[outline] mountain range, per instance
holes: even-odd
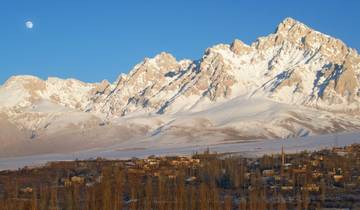
[[[113,82],[86,83],[73,79],[50,78],[43,80],[33,76],[20,75],[9,78],[0,88],[0,157],[7,157],[53,153],[73,152],[106,147],[115,147],[120,150],[130,148],[143,148],[164,146],[221,144],[266,139],[282,139],[342,132],[351,132],[360,130],[360,57],[356,50],[349,47],[340,40],[319,32],[292,18],[286,18],[278,25],[273,33],[259,38],[249,46],[236,38],[231,44],[219,44],[206,49],[202,58],[195,60],[179,60],[164,51],[152,58],[146,58],[135,66],[128,74],[122,74]]]

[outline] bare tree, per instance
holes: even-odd
[[[161,210],[165,210],[165,202],[164,204],[165,200],[165,177],[162,175],[160,175],[158,181],[158,191],[157,195],[158,193],[157,200],[157,209]]]
[[[247,203],[246,198],[242,198],[244,197],[240,198],[239,203],[239,210],[247,210]]]
[[[224,208],[222,209],[227,210],[231,210],[232,208],[232,196],[230,195],[225,195],[224,200]]]
[[[115,179],[114,194],[113,205],[114,209],[122,209],[123,207],[123,200],[124,182],[124,174],[123,170],[119,169],[115,172]]]
[[[31,204],[30,209],[31,210],[38,210],[38,205],[37,194],[36,189],[33,189],[32,196]]]
[[[287,210],[286,200],[285,200],[283,196],[280,196],[278,199],[278,208],[276,209],[281,210]]]
[[[145,189],[145,209],[150,209],[148,210],[152,209],[153,192],[152,181],[151,177],[147,177]]]
[[[201,183],[200,185],[199,194],[200,204],[200,208],[198,209],[203,210],[208,210],[209,208],[209,203],[208,192],[209,190],[206,184],[205,183]]]

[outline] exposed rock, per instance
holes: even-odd
[[[91,94],[97,95],[98,94],[105,94],[106,91],[109,90],[110,86],[110,84],[107,80],[103,80],[102,82],[97,85],[91,90]]]
[[[246,54],[250,52],[252,50],[248,45],[244,44],[241,40],[235,39],[232,43],[230,48],[235,54],[240,55]]]

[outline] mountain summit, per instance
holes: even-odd
[[[233,98],[242,94],[246,94],[250,97],[263,95],[275,101],[344,112],[359,110],[359,56],[356,51],[348,47],[341,41],[316,31],[291,18],[287,18],[279,24],[275,33],[260,38],[249,46],[237,39],[230,45],[220,44],[206,50],[204,56],[198,61],[178,61],[170,54],[162,53],[135,66],[128,76],[117,83],[110,95],[96,96],[96,103],[90,104],[92,110],[118,115],[125,115],[132,112],[145,111],[149,113],[173,113],[184,110],[201,109],[199,105]]]
[[[64,150],[87,149],[104,144],[109,145],[131,139],[157,139],[158,143],[168,144],[165,138],[181,139],[180,143],[199,141],[200,137],[207,137],[209,142],[230,139],[242,140],[255,139],[282,138],[347,131],[354,131],[360,129],[360,120],[354,113],[360,112],[360,58],[357,51],[346,46],[342,41],[319,32],[292,18],[286,18],[277,27],[274,33],[259,38],[249,46],[236,38],[231,44],[219,44],[207,49],[200,60],[178,60],[170,54],[163,52],[152,58],[147,58],[138,64],[126,75],[120,75],[113,84],[106,81],[94,84],[84,83],[77,80],[63,80],[56,78],[50,78],[45,81],[31,76],[18,76],[10,78],[0,89],[0,120],[8,130],[0,132],[16,132],[15,141],[8,142],[8,135],[0,137],[5,146],[0,149],[0,154],[6,154],[10,151],[16,151],[20,154],[30,153],[25,148],[34,148],[34,151],[51,152],[45,145],[51,142],[59,146],[55,149]],[[65,143],[58,139],[66,139]]]

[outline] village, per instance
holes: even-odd
[[[142,159],[134,158],[127,160],[109,160],[101,159],[51,162],[42,167],[32,168],[27,167],[14,171],[0,171],[0,210],[20,209],[50,209],[54,210],[71,209],[101,209],[105,210],[116,209],[235,209],[243,210],[288,209],[360,209],[360,145],[353,145],[345,147],[339,147],[312,152],[304,152],[293,154],[287,154],[283,148],[279,148],[279,154],[267,155],[257,158],[247,158],[237,154],[217,154],[208,150],[202,153],[185,156],[162,157],[152,156]]]

